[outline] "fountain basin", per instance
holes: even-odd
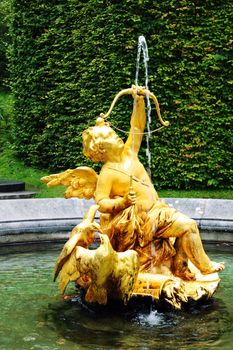
[[[147,304],[145,296],[142,303],[133,298],[124,310],[118,305],[97,308],[83,304],[80,297],[65,302],[59,294],[57,283],[52,283],[52,273],[55,261],[62,246],[52,244],[44,246],[39,242],[66,240],[72,228],[81,221],[87,209],[90,205],[90,201],[75,199],[58,199],[34,199],[1,201],[0,242],[2,246],[0,250],[1,275],[0,282],[2,289],[0,301],[1,313],[0,327],[1,339],[4,348],[8,350],[15,349],[15,343],[19,344],[20,348],[29,349],[61,349],[65,346],[67,350],[80,349],[113,349],[117,347],[124,349],[135,348],[136,341],[138,348],[149,349],[172,349],[184,347],[188,350],[195,347],[206,348],[210,346],[214,349],[230,349],[233,340],[232,319],[233,310],[231,301],[233,264],[233,255],[229,253],[233,244],[232,221],[230,215],[233,201],[176,199],[166,199],[166,202],[197,220],[205,242],[218,241],[220,249],[228,247],[229,251],[224,253],[213,251],[208,255],[217,261],[226,261],[226,270],[221,273],[221,287],[215,297],[203,305],[189,306],[188,310],[180,313],[162,312],[157,310],[151,303],[150,297]],[[34,242],[34,249],[24,243]],[[12,252],[12,250],[26,249],[26,252]],[[211,212],[210,208],[217,209]],[[209,225],[207,229],[206,221]]]
[[[65,302],[59,294],[57,283],[52,283],[52,272],[57,255],[62,245],[44,245],[9,247],[0,248],[0,262],[1,266],[0,283],[1,287],[0,306],[1,312],[0,327],[1,349],[14,350],[17,343],[17,349],[34,350],[40,349],[53,350],[65,349],[70,350],[76,350],[97,349],[102,350],[123,349],[150,349],[161,350],[185,349],[190,350],[194,348],[220,350],[231,350],[233,340],[233,305],[231,301],[233,282],[231,277],[233,273],[233,254],[210,251],[209,255],[216,261],[225,261],[226,269],[221,274],[221,287],[215,297],[207,303],[200,305],[189,305],[188,309],[178,313],[168,311],[162,312],[149,302],[148,303],[133,299],[124,309],[118,304],[113,304],[106,307],[82,304],[82,299],[78,297]],[[76,292],[72,284],[70,293]]]

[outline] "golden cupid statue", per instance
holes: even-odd
[[[158,101],[154,95],[143,87],[134,86],[121,91],[115,98],[107,114],[102,114],[97,118],[95,126],[89,128],[83,132],[83,151],[85,156],[94,162],[103,162],[104,164],[99,174],[89,167],[81,167],[67,170],[61,173],[43,177],[42,181],[49,186],[67,185],[66,198],[75,197],[89,199],[93,198],[96,204],[91,206],[80,224],[73,229],[69,239],[65,244],[55,266],[55,279],[60,272],[60,288],[63,295],[69,282],[74,281],[86,290],[85,298],[86,302],[96,302],[100,304],[106,304],[109,299],[119,299],[126,303],[134,295],[150,295],[155,300],[164,300],[171,304],[174,308],[178,309],[190,299],[198,300],[204,297],[208,298],[212,296],[220,281],[217,272],[224,269],[224,264],[211,261],[205,252],[201,240],[197,225],[194,221],[166,204],[160,200],[148,174],[138,157],[146,122],[145,101],[145,96],[149,97],[154,101],[160,122],[165,126],[170,125],[161,118]],[[106,121],[118,98],[129,93],[133,98],[133,110],[130,122],[130,131],[126,142],[124,143]],[[95,232],[99,232],[100,245],[97,249],[89,250],[88,246],[94,241]],[[96,211],[100,211],[100,223],[94,221]]]

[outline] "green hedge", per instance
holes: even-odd
[[[9,44],[10,37],[8,31],[8,25],[10,14],[10,8],[11,0],[1,0],[0,3],[0,89],[2,90],[6,90],[6,82],[8,77],[7,64],[7,48]]]
[[[72,0],[13,0],[14,11],[12,25],[13,42],[12,51],[12,86],[15,97],[15,146],[19,155],[27,164],[55,171],[88,163],[82,154],[81,132],[88,126],[92,125],[99,113],[107,111],[116,93],[134,83],[138,36],[142,35],[146,37],[149,50],[149,87],[158,97],[163,118],[171,122],[171,126],[158,132],[150,139],[150,147],[152,155],[152,177],[157,187],[162,188],[220,187],[230,188],[232,184],[232,139],[230,123],[232,119],[232,110],[230,104],[230,97],[233,81],[230,73],[232,68],[232,6],[230,0],[183,1],[171,0],[150,1],[144,0],[107,1],[95,0],[84,1]],[[110,118],[112,124],[124,130],[128,129],[132,103],[130,98],[125,97],[120,100]],[[145,149],[141,150],[141,159],[147,164]],[[158,127],[153,109],[153,119],[152,128]],[[143,66],[141,66],[140,83],[144,83]]]

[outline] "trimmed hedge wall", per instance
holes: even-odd
[[[7,64],[7,48],[9,44],[8,25],[10,9],[10,4],[11,0],[1,0],[0,5],[0,89],[5,91],[6,87],[6,81],[8,77]]]
[[[94,124],[95,118],[102,112],[107,111],[116,93],[134,83],[138,36],[142,35],[146,37],[149,50],[149,87],[158,97],[163,118],[171,122],[171,126],[154,134],[150,141],[152,160],[151,170],[154,183],[159,188],[224,187],[229,189],[232,185],[232,109],[230,103],[231,88],[233,83],[231,74],[232,64],[232,6],[230,0],[207,0],[203,1],[173,0],[127,0],[123,1],[109,0],[91,0],[87,1],[69,0],[13,0],[14,11],[12,25],[13,42],[12,51],[12,86],[15,97],[15,146],[19,155],[27,164],[55,171],[86,164],[90,166],[82,154],[81,132],[87,127]],[[130,114],[132,109],[132,98],[122,97],[110,117],[110,121],[121,129],[128,130]],[[152,113],[153,122],[151,128],[159,127],[153,108]],[[141,151],[141,158],[146,166],[147,162],[144,147]],[[140,84],[144,84],[143,65],[140,74]]]

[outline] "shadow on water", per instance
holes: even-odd
[[[117,303],[112,303],[105,306],[88,306],[82,301],[82,297],[80,296],[68,301],[50,304],[46,313],[43,314],[44,320],[48,326],[56,329],[62,337],[85,348],[100,349],[191,349],[199,347],[200,349],[219,348],[219,341],[223,334],[229,332],[232,328],[233,318],[222,301],[217,299],[213,299],[202,304],[190,304],[186,309],[179,312],[158,309],[157,305],[152,305],[150,300],[144,301],[134,298],[127,306]]]

